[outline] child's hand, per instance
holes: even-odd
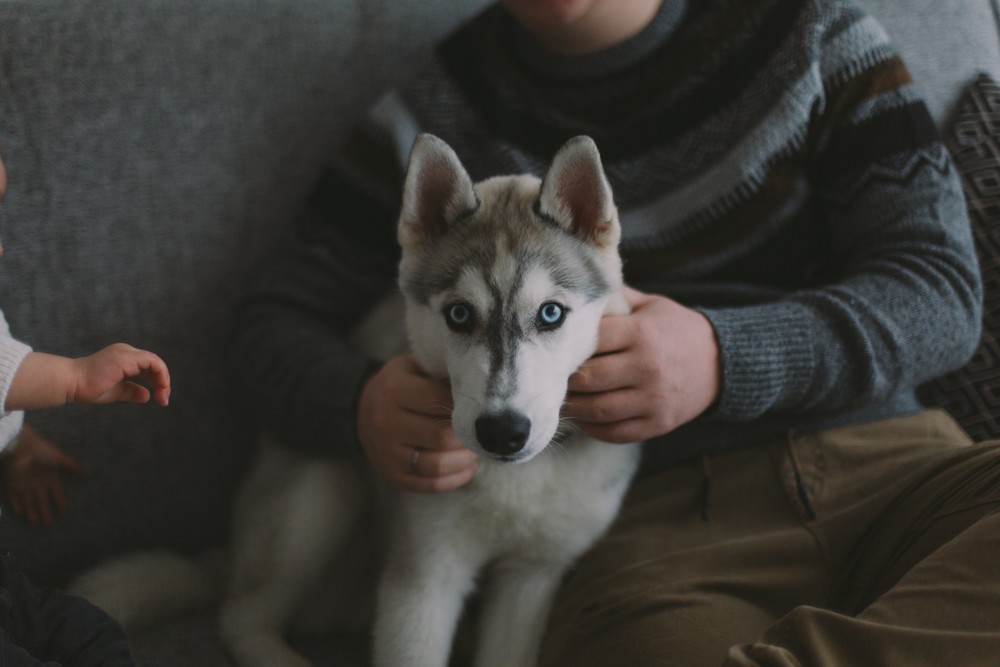
[[[49,525],[53,520],[55,515],[64,511],[67,506],[60,473],[65,472],[77,474],[82,472],[81,464],[37,433],[32,427],[25,425],[10,449],[2,456],[2,472],[8,500],[15,515],[23,517],[30,523]]]
[[[117,402],[147,403],[151,395],[159,405],[167,406],[170,393],[170,377],[165,363],[155,354],[121,343],[116,343],[88,356],[75,359],[39,352],[29,352],[20,363],[8,390],[5,407],[8,411],[41,409],[60,406],[69,403],[96,403],[103,404]]]
[[[74,360],[76,371],[76,384],[70,402],[100,404],[118,402],[144,403],[149,401],[151,393],[157,403],[165,407],[169,403],[170,387],[169,372],[164,362],[155,354],[121,343],[116,343],[88,356]],[[149,387],[139,384],[133,380],[139,380]]]

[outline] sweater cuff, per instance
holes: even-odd
[[[769,304],[739,308],[699,309],[709,320],[714,328],[719,346],[722,384],[718,401],[706,416],[727,421],[747,421],[755,419],[772,410],[793,406],[808,395],[815,362],[808,309],[796,303],[777,302]]]
[[[15,374],[25,357],[32,351],[31,347],[12,338],[0,335],[0,418],[4,417],[10,413],[4,408],[9,390]]]
[[[23,411],[6,412],[0,419],[0,453],[4,452],[14,441],[23,427],[24,415]]]

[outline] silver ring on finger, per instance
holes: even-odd
[[[410,469],[413,474],[419,474],[418,469],[418,465],[422,449],[418,447],[413,448],[413,453],[410,460]]]

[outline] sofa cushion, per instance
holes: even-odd
[[[1000,81],[1000,0],[963,0],[956,2],[937,0],[856,0],[859,4],[879,20],[903,58],[939,127],[948,122],[955,104],[966,85],[982,71]]]

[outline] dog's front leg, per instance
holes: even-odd
[[[478,646],[474,663],[476,667],[529,667],[536,664],[538,651],[547,623],[554,596],[565,568],[561,565],[533,563],[501,566],[491,574],[491,581],[484,596],[479,628]]]
[[[374,632],[374,663],[376,667],[446,667],[456,626],[466,597],[473,587],[476,567],[453,554],[442,554],[442,548],[431,550],[414,549],[400,558],[398,552],[391,555],[379,587]]]
[[[234,562],[230,590],[220,609],[219,629],[222,640],[237,664],[243,667],[307,667],[310,663],[286,644],[283,635],[290,621],[320,583],[366,508],[368,501],[368,487],[362,476],[351,465],[305,460],[273,443],[261,446],[257,465],[241,490],[234,518]]]

